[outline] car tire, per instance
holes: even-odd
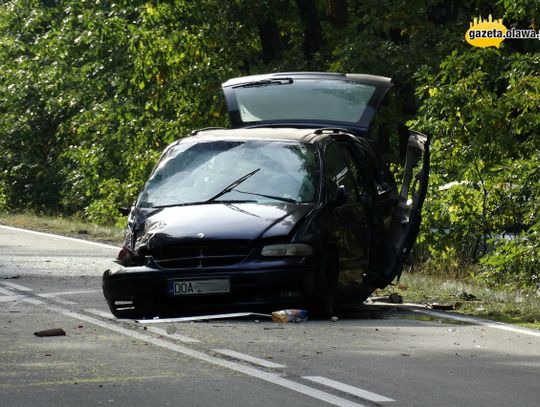
[[[333,316],[336,294],[337,293],[339,269],[337,258],[327,251],[322,257],[317,273],[313,295],[311,299],[310,312],[316,318],[328,318]]]

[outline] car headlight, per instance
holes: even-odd
[[[313,254],[313,248],[307,244],[295,243],[289,244],[276,244],[264,246],[261,252],[262,256],[270,257],[283,256],[307,256]]]

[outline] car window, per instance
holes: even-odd
[[[270,84],[250,87],[239,87],[235,89],[238,108],[241,120],[245,123],[273,120],[302,120],[335,121],[355,123],[361,119],[376,88],[377,87],[352,81],[345,81],[314,79],[299,79],[289,83]]]
[[[315,148],[309,144],[260,140],[220,140],[215,141],[183,142],[169,149],[161,159],[158,165],[147,182],[138,202],[138,207],[154,207],[207,201],[235,181],[252,172],[257,171],[232,190],[218,198],[224,200],[246,200],[264,203],[291,200],[302,203],[315,202],[319,176],[319,165]]]
[[[358,169],[352,165],[352,157],[335,142],[333,142],[326,146],[324,158],[326,171],[325,180],[327,187],[329,199],[334,199],[336,195],[337,187],[343,185],[346,191],[348,203],[358,202],[361,194],[360,184],[358,178],[355,174]]]
[[[351,171],[354,182],[355,188],[353,190],[358,198],[364,193],[365,189],[364,185],[364,181],[362,178],[362,173],[358,163],[354,157],[354,155],[351,150],[353,147],[347,144],[341,144],[340,142],[341,151],[347,164]]]

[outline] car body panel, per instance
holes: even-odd
[[[138,244],[135,248],[139,248],[143,241],[152,249],[159,247],[161,242],[171,238],[189,241],[232,240],[236,239],[247,240],[264,239],[288,235],[296,224],[313,208],[313,204],[295,204],[279,203],[262,205],[253,203],[211,203],[209,204],[164,208],[148,216],[142,215],[145,219],[144,231],[142,235],[137,237]]]

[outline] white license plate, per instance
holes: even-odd
[[[230,293],[230,281],[227,279],[214,279],[212,280],[169,280],[168,285],[168,292],[170,296],[176,296],[205,294],[226,293]]]

